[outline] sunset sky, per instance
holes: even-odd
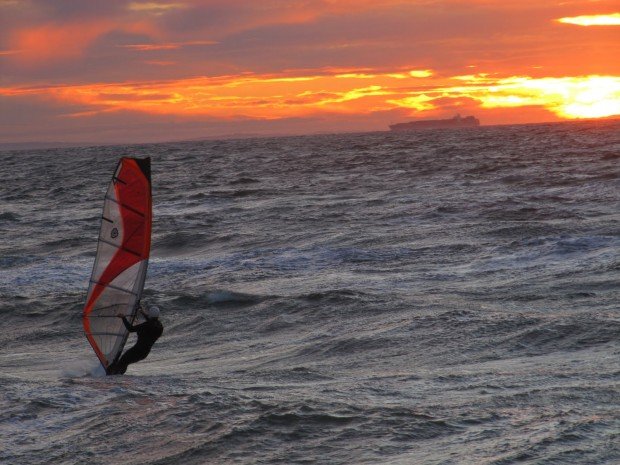
[[[411,120],[474,114],[485,124],[525,123],[620,116],[620,6],[617,0],[408,0],[172,0],[168,1],[0,0],[0,142],[54,141],[106,143],[176,140],[236,134],[297,134],[323,132],[385,130],[389,124]]]

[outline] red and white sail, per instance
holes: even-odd
[[[120,356],[128,336],[128,332],[117,314],[121,313],[127,316],[129,321],[133,322],[144,285],[150,251],[152,212],[150,169],[150,159],[121,158],[106,193],[96,256],[83,315],[83,323],[86,336],[106,371],[113,362]]]

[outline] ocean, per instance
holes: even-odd
[[[408,133],[365,133],[0,152],[0,442],[1,465],[72,464],[164,465],[169,464],[477,464],[620,464],[620,121],[592,121]],[[93,263],[105,190],[120,156],[152,157],[154,214],[152,251],[143,300],[161,307],[164,334],[145,361],[130,366],[126,376],[105,376],[83,333],[81,315]]]

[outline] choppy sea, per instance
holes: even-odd
[[[401,133],[373,133],[0,152],[0,464],[71,464],[432,464],[436,465],[579,464],[620,464],[620,122],[604,121]],[[105,189],[120,156],[152,157],[154,207],[153,244],[144,300],[160,306],[165,330],[147,360],[131,366],[125,376],[104,376],[82,330],[81,315],[93,262]]]

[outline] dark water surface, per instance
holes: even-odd
[[[620,123],[600,122],[487,128],[405,134],[376,133],[8,152],[0,152],[0,424],[0,463],[5,464],[512,464],[619,464],[620,458],[620,319],[618,314],[620,266]],[[104,192],[119,156],[153,157],[154,235],[145,299],[161,306],[165,333],[147,360],[130,368],[126,376],[101,377],[95,356],[82,333],[81,313],[94,256]]]

